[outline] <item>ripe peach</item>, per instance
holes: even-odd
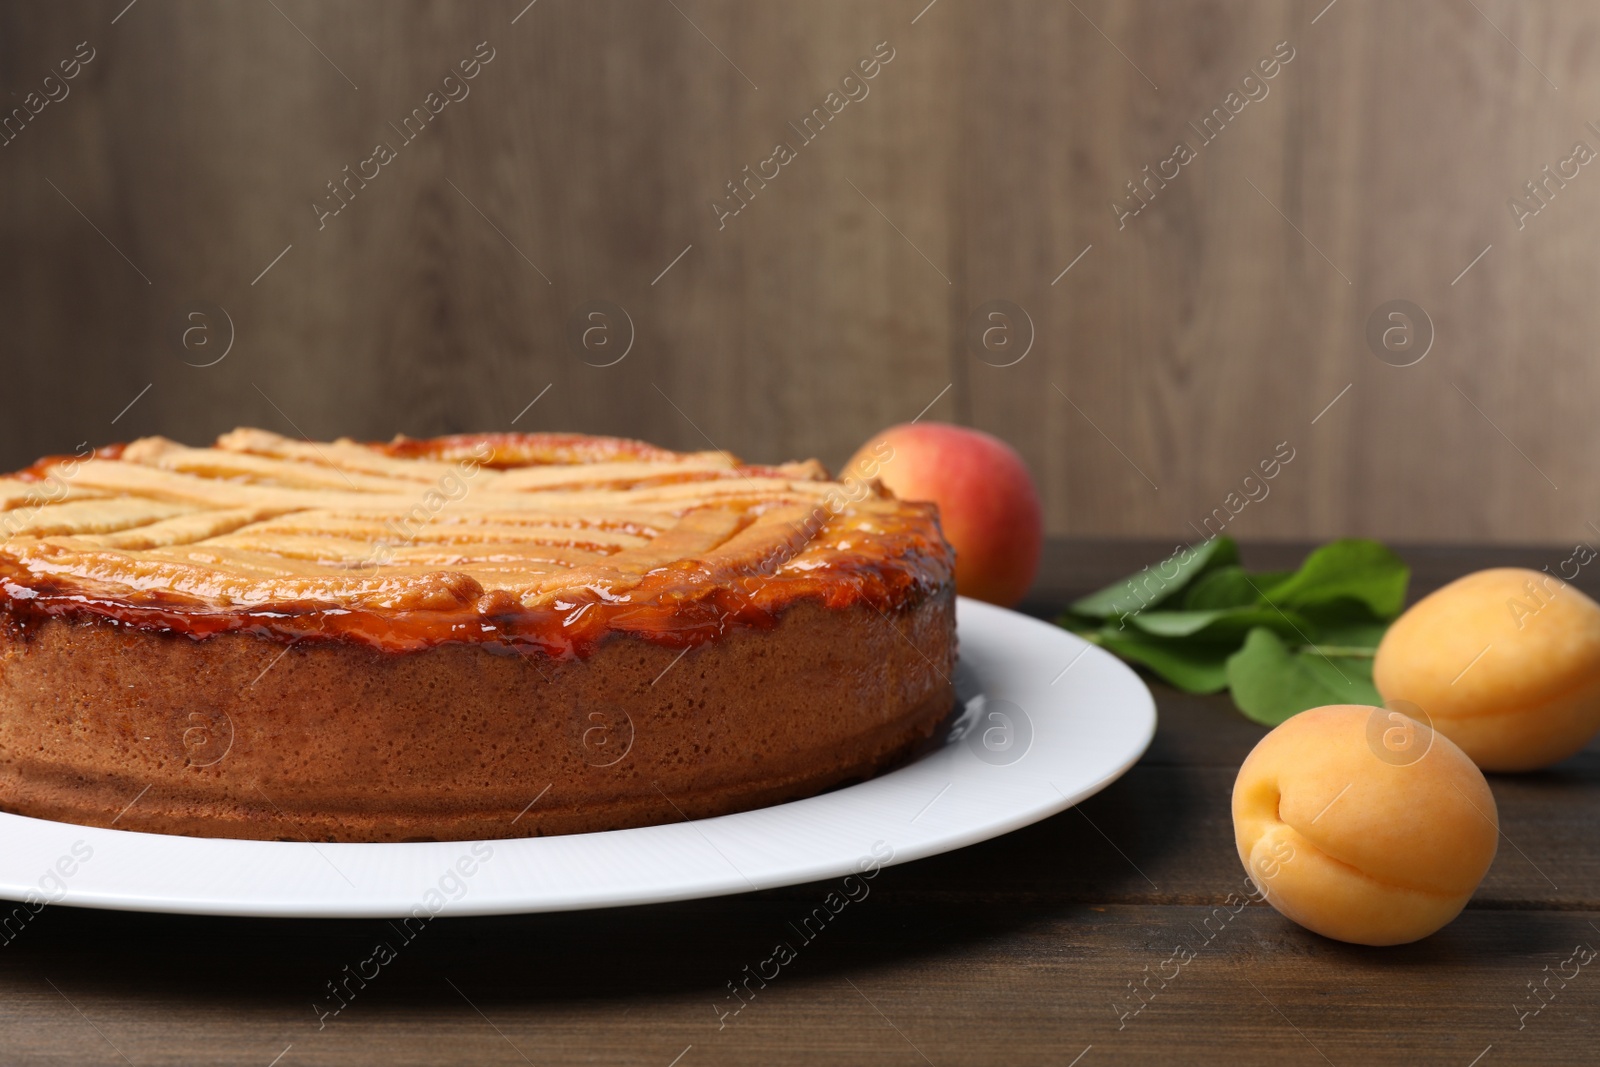
[[[1329,938],[1366,945],[1400,944],[1427,937],[1460,913],[1489,867],[1497,848],[1497,808],[1484,776],[1453,742],[1422,724],[1390,709],[1338,704],[1297,713],[1265,736],[1243,762],[1234,786],[1232,805],[1237,850],[1252,880],[1272,906],[1295,922]]]
[[[1600,605],[1575,588],[1540,571],[1504,568],[1472,573],[1430,594],[1406,611],[1383,637],[1374,662],[1374,681],[1387,702],[1411,701],[1485,771],[1525,771],[1550,765],[1577,753],[1600,728]]]
[[[1006,443],[986,433],[954,425],[928,422],[895,426],[879,434],[859,450],[844,470],[846,474],[870,467],[889,490],[902,499],[937,503],[943,532],[956,551],[956,583],[960,594],[1008,607],[1024,596],[1037,570],[1043,539],[1042,513],[1035,486],[1021,457]]]

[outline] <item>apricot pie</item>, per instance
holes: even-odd
[[[678,453],[619,438],[542,434],[312,443],[242,428],[201,449],[157,437],[41,461],[0,484],[0,811],[91,825],[200,836],[327,841],[478,839],[594,831],[713,816],[805,796],[872,774],[905,757],[951,710],[955,651],[953,559],[932,506],[898,501],[869,480],[833,481],[817,462],[747,466],[720,452]]]

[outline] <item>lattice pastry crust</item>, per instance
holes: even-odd
[[[816,461],[750,467],[721,452],[676,453],[631,440],[573,435],[478,435],[376,444],[298,441],[257,429],[238,429],[202,449],[151,436],[83,458],[51,458],[0,482],[0,585],[12,605],[59,614],[89,611],[137,626],[187,631],[198,637],[232,628],[285,637],[346,637],[401,651],[447,641],[531,643],[566,653],[613,630],[626,630],[671,643],[697,643],[738,622],[760,621],[799,596],[815,597],[835,606],[864,600],[887,612],[904,597],[949,584],[951,560],[931,507],[894,500],[870,482],[834,482]]]

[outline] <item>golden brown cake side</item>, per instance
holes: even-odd
[[[866,605],[837,611],[811,601],[792,605],[771,630],[740,631],[682,653],[635,637],[615,637],[586,658],[551,663],[460,644],[402,656],[348,643],[290,646],[244,633],[201,640],[142,631],[91,618],[0,625],[0,810],[118,829],[240,838],[341,841],[497,838],[605,830],[712,816],[802,797],[872,774],[908,754],[952,709],[953,589],[885,617]]]

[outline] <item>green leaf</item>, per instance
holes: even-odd
[[[1213,610],[1255,606],[1261,603],[1259,584],[1248,575],[1240,565],[1233,564],[1214,568],[1194,582],[1183,599],[1184,608],[1190,610]]]
[[[1249,573],[1237,564],[1213,568],[1193,583],[1183,599],[1184,608],[1192,610],[1210,610],[1263,605],[1274,598],[1274,590],[1296,572],[1288,571]]]
[[[1173,686],[1190,693],[1216,693],[1228,685],[1226,665],[1232,646],[1224,644],[1203,644],[1180,639],[1165,639],[1133,630],[1118,631],[1109,624],[1098,636],[1098,642],[1124,659],[1143,665]]]
[[[1126,616],[1127,623],[1147,633],[1162,637],[1189,638],[1199,642],[1226,642],[1235,649],[1250,630],[1256,627],[1266,627],[1282,633],[1287,639],[1306,635],[1315,628],[1309,620],[1292,612],[1281,612],[1265,606],[1209,611],[1151,611]]]
[[[1272,726],[1307,708],[1333,703],[1380,703],[1371,678],[1372,659],[1386,629],[1403,607],[1409,572],[1404,563],[1380,543],[1355,539],[1339,540],[1312,551],[1297,571],[1248,573],[1239,563],[1237,549],[1231,539],[1219,537],[1180,552],[1073,604],[1059,623],[1188,692],[1207,693],[1230,687],[1238,709],[1255,721]]]
[[[1276,586],[1269,595],[1274,602],[1283,607],[1303,607],[1343,599],[1353,600],[1363,604],[1381,619],[1393,619],[1402,611],[1410,570],[1394,553],[1378,542],[1359,539],[1344,539],[1322,546],[1310,554],[1297,572]]]
[[[1101,619],[1076,614],[1070,611],[1059,616],[1056,621],[1058,625],[1071,632],[1081,635],[1097,631],[1103,623]]]
[[[1073,613],[1102,619],[1113,618],[1152,607],[1168,600],[1210,569],[1239,562],[1237,548],[1230,537],[1215,537],[1195,546],[1187,546],[1166,559],[1072,603],[1069,608]]]
[[[1381,704],[1381,698],[1371,680],[1371,659],[1343,656],[1326,656],[1306,647],[1290,647],[1273,631],[1261,627],[1248,633],[1242,648],[1226,660],[1226,677],[1236,705],[1250,720],[1272,727],[1303,710],[1330,704]]]
[[[1319,645],[1363,648],[1374,652],[1391,623],[1375,616],[1362,604],[1349,600],[1342,600],[1323,605],[1316,605],[1300,609],[1311,625],[1309,632]]]
[[[1262,572],[1252,572],[1250,576],[1262,596],[1268,599],[1275,599],[1277,589],[1297,572],[1293,571],[1264,571]]]

